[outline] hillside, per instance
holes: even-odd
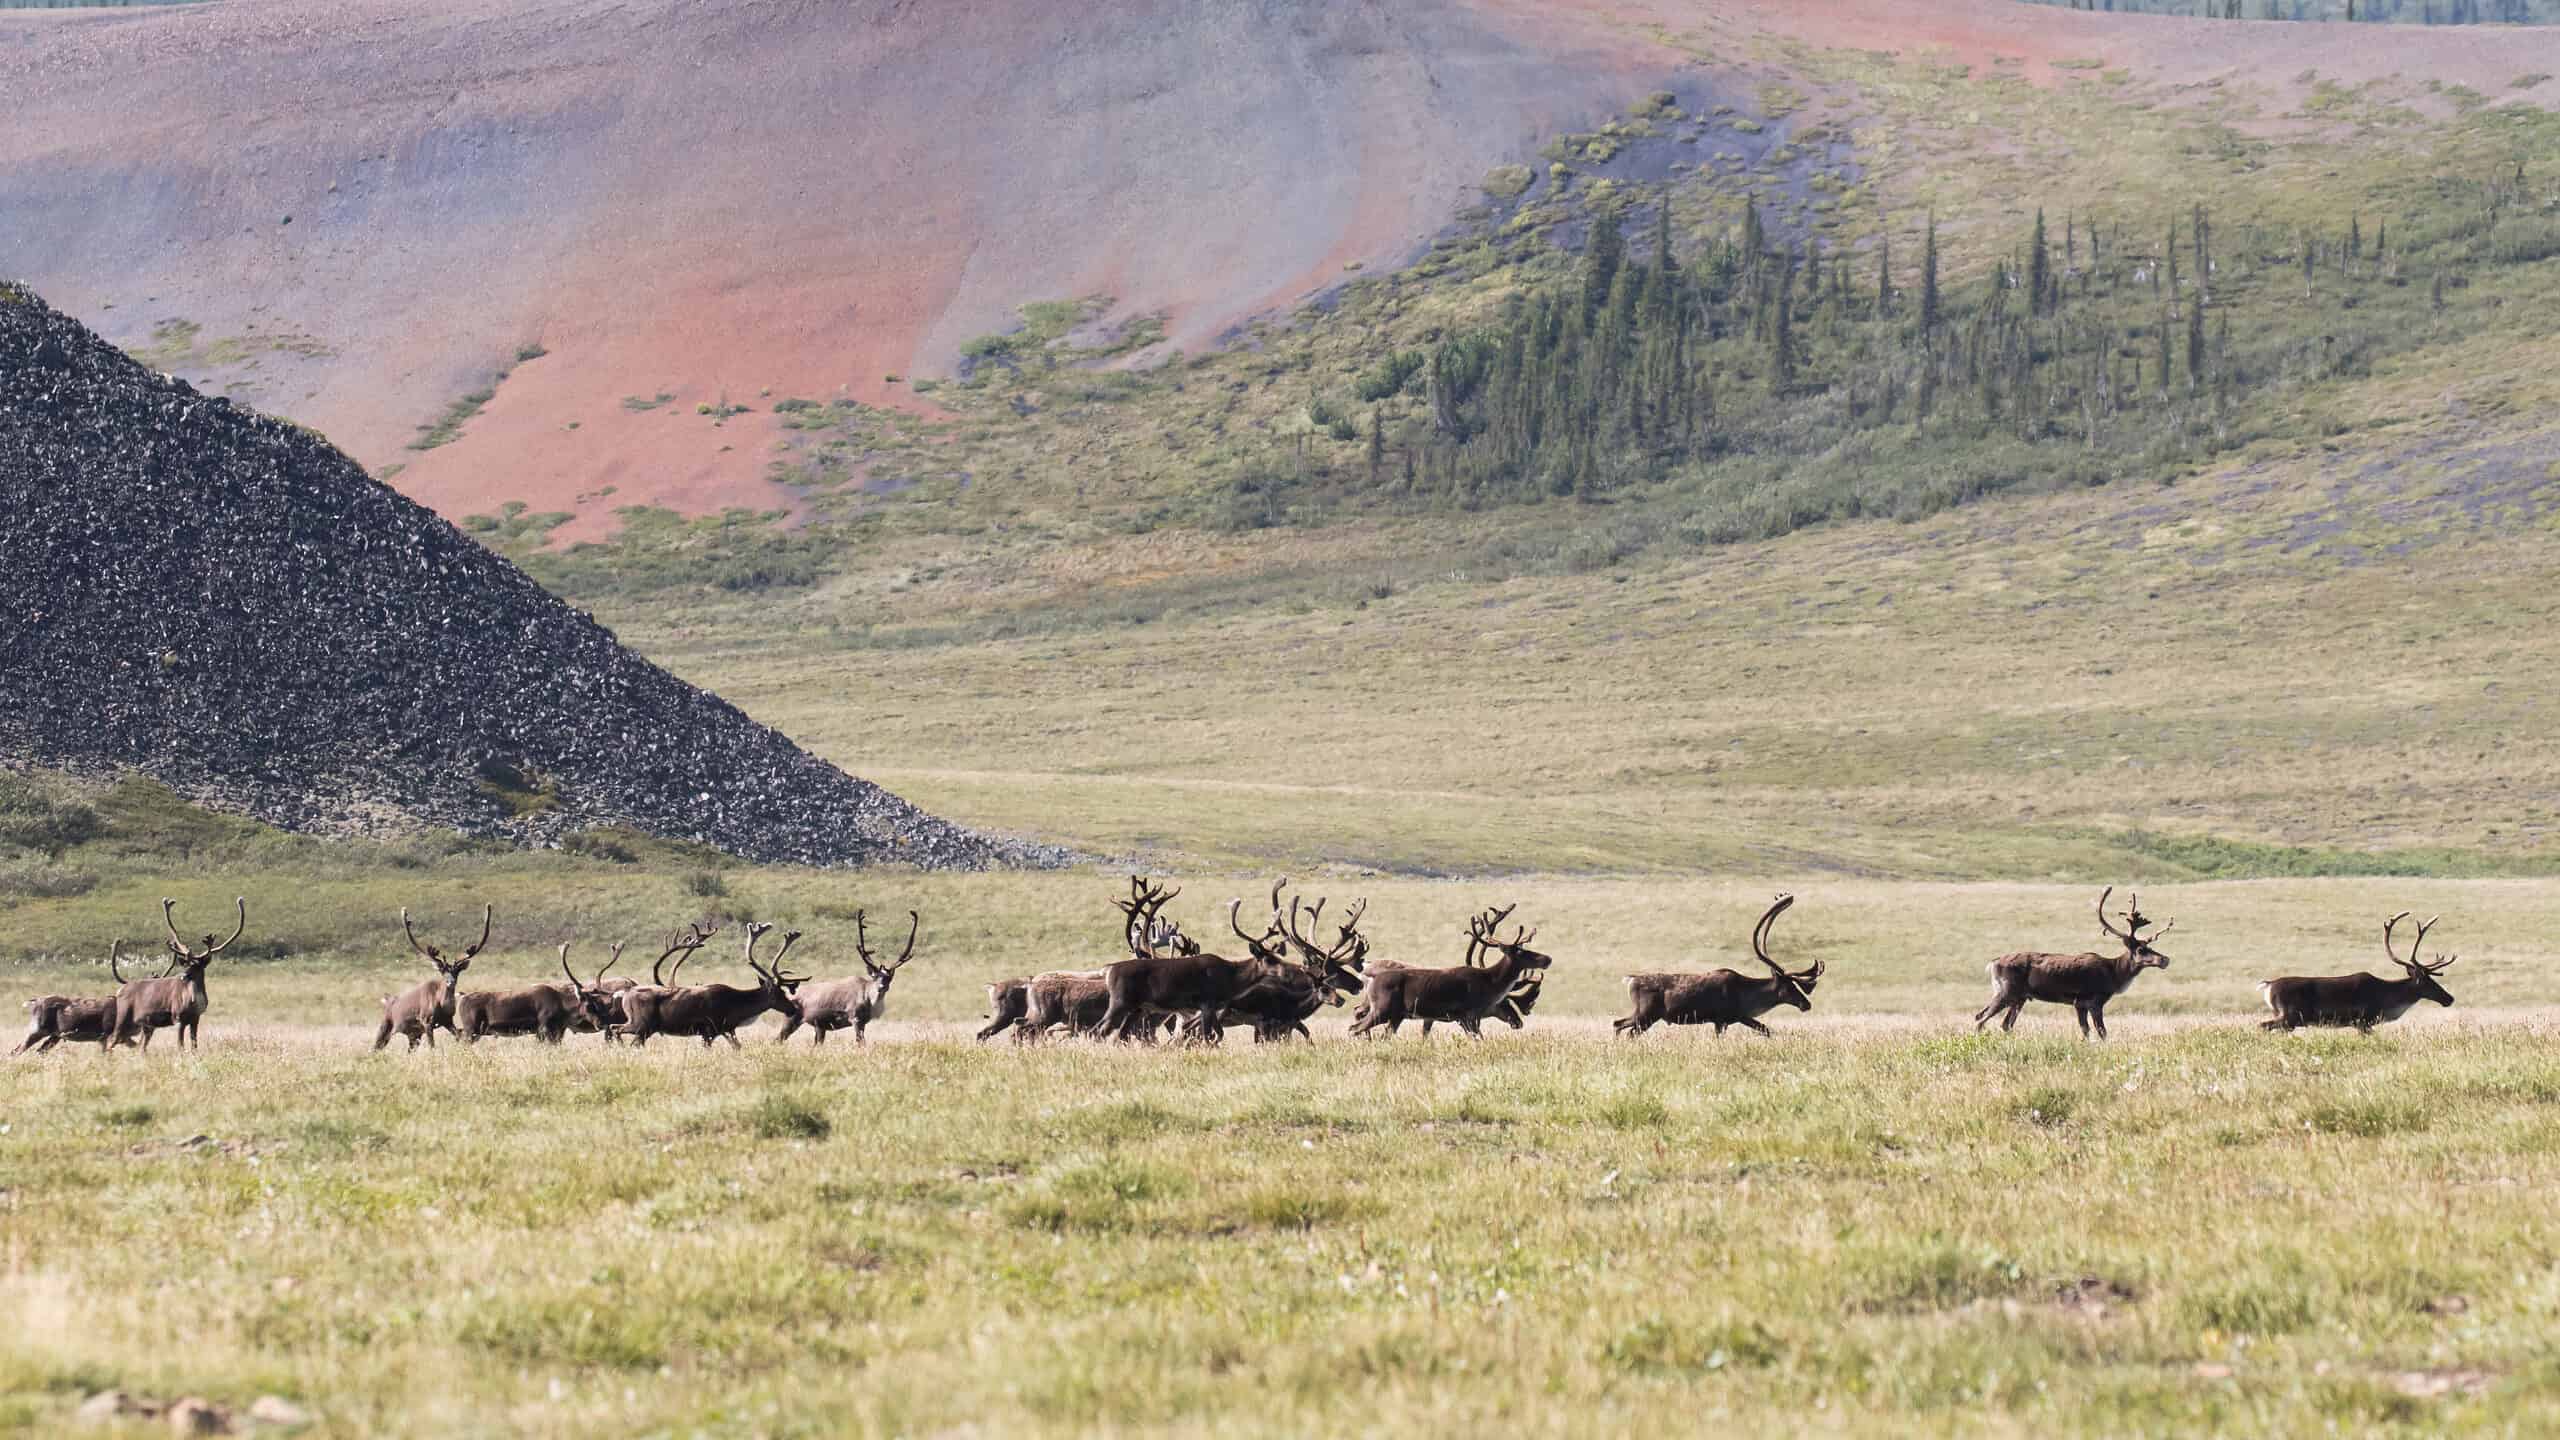
[[[1088,12],[1019,0],[865,8],[784,0],[748,5],[237,0],[151,11],[0,11],[0,83],[14,114],[0,141],[0,265],[155,366],[313,427],[450,519],[517,501],[574,516],[559,538],[601,538],[634,503],[710,515],[732,505],[807,514],[803,493],[770,469],[774,401],[792,396],[940,413],[914,382],[956,373],[972,341],[1016,327],[1024,304],[1091,305],[1079,339],[1118,368],[1203,352],[1344,282],[1412,261],[1483,197],[1484,178],[1663,89],[1783,135],[1807,98],[1851,131],[1858,165],[2004,99],[2007,81],[2166,104],[2207,83],[2216,105],[2283,115],[2315,88],[2438,84],[2498,97],[2526,65],[2495,35],[2453,28],[2385,39],[2368,27],[2227,26],[1969,0],[1797,4],[1590,0],[1556,7],[1464,0],[1286,9],[1173,3]],[[1884,222],[1908,239],[1928,198],[1898,182],[1834,233],[1858,246]],[[1916,102],[1913,81],[1954,65],[1971,71],[1953,111]],[[1899,55],[1895,70],[1844,60]]]
[[[8,557],[12,592],[0,652],[11,699],[0,719],[0,755],[84,772],[140,769],[197,798],[297,829],[355,831],[425,825],[551,841],[582,827],[619,824],[765,861],[973,867],[1030,856],[953,828],[807,754],[777,733],[627,651],[608,632],[306,432],[150,373],[20,287],[0,286],[0,551]]]

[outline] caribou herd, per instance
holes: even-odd
[[[1468,918],[1461,964],[1426,968],[1375,957],[1357,901],[1325,933],[1326,898],[1307,901],[1275,883],[1260,931],[1247,930],[1240,896],[1227,909],[1237,953],[1214,955],[1163,912],[1180,890],[1133,875],[1127,896],[1113,899],[1127,956],[1088,970],[1045,971],[989,984],[990,1016],[975,1038],[1033,1042],[1056,1036],[1217,1046],[1232,1027],[1249,1027],[1256,1043],[1313,1038],[1306,1022],[1328,1008],[1348,1006],[1350,1036],[1450,1023],[1480,1040],[1486,1019],[1524,1027],[1556,959],[1532,946],[1537,930],[1509,922],[1515,906],[1489,908]],[[491,1036],[533,1036],[556,1046],[572,1031],[639,1046],[660,1035],[739,1045],[739,1032],[771,1013],[781,1016],[778,1043],[807,1028],[815,1045],[846,1029],[858,1045],[885,1010],[894,979],[915,957],[922,920],[915,910],[898,957],[883,964],[870,945],[866,911],[856,911],[854,945],[862,973],[820,982],[785,968],[802,931],[786,930],[766,961],[757,954],[775,926],[757,921],[739,926],[751,985],[681,983],[681,969],[727,927],[706,919],[668,936],[647,980],[610,974],[623,958],[623,942],[584,980],[571,963],[572,943],[558,945],[561,981],[466,989],[466,974],[491,941],[495,910],[485,905],[477,938],[453,953],[420,939],[408,910],[399,915],[406,942],[434,976],[381,1000],[375,1050],[401,1035],[413,1051],[441,1030],[469,1045]],[[242,897],[231,937],[190,946],[175,925],[175,900],[161,902],[168,960],[159,977],[125,979],[123,941],[114,941],[106,962],[119,988],[107,997],[40,996],[26,1002],[31,1026],[12,1055],[83,1041],[148,1049],[155,1031],[174,1028],[180,1047],[199,1046],[211,962],[245,934],[249,917]],[[2030,1000],[2072,1006],[2082,1036],[2106,1037],[2105,1008],[2146,970],[2171,964],[2156,942],[2174,925],[2145,917],[2135,896],[2110,920],[2111,886],[2097,900],[2097,923],[2116,949],[2069,954],[2020,951],[1989,962],[1993,997],[1973,1018],[1978,1031],[1997,1016],[2008,1031]],[[1796,900],[1778,894],[1752,929],[1750,953],[1765,972],[1644,973],[1625,976],[1633,1007],[1613,1028],[1630,1039],[1659,1024],[1770,1031],[1760,1017],[1783,1007],[1808,1011],[1826,965],[1791,971],[1769,954],[1771,930]],[[2271,1016],[2260,1028],[2351,1027],[2367,1034],[2424,1001],[2453,1005],[2438,977],[2459,957],[2420,957],[2435,918],[2418,925],[2404,958],[2395,941],[2404,911],[2383,922],[2383,944],[2400,978],[2359,975],[2270,978],[2259,987]]]

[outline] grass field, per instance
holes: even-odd
[[[948,877],[732,871],[715,899],[663,868],[498,855],[385,872],[322,866],[194,875],[171,887],[190,919],[249,889],[251,962],[216,966],[204,1051],[15,1060],[0,1151],[0,1424],[45,1432],[94,1391],[295,1400],[340,1434],[1296,1433],[1480,1426],[1570,1435],[1717,1428],[1861,1433],[2532,1432],[2560,1422],[2548,1330],[2560,1306],[2560,1242],[2546,1200],[2560,1148],[2560,1023],[2545,1004],[2560,885],[2546,880],[2295,879],[2145,887],[2176,962],[2116,1005],[2114,1043],[2085,1046],[2044,1006],[2007,1038],[1970,1033],[1991,953],[2094,942],[2087,888],[2035,884],[1519,877],[1499,883],[1336,877],[1313,888],[1368,897],[1382,955],[1447,961],[1468,908],[1517,898],[1560,967],[1527,1033],[1349,1042],[1328,1018],[1315,1045],[1205,1053],[969,1044],[987,978],[1106,957],[1108,874]],[[372,1054],[373,997],[423,972],[399,942],[398,903],[445,937],[481,897],[499,906],[498,942],[472,981],[541,976],[563,937],[591,969],[602,943],[710,910],[803,924],[808,969],[849,969],[851,905],[924,911],[925,941],[873,1046],[609,1049],[594,1039]],[[1775,1015],[1776,1040],[1673,1031],[1625,1044],[1606,1031],[1625,969],[1731,963],[1767,892],[1782,882],[1803,897],[1772,943],[1790,963],[1829,962],[1812,1016]],[[2257,977],[2373,967],[2381,913],[2442,910],[2456,1009],[2430,1009],[2377,1038],[2256,1032]],[[21,945],[59,955],[157,917],[144,885],[123,880],[12,912]],[[11,991],[96,987],[98,968],[57,959],[18,966]],[[1258,877],[1195,875],[1175,908],[1195,924]],[[705,977],[738,978],[729,945]]]
[[[14,1071],[7,1127],[0,1424],[53,1431],[88,1392],[292,1398],[333,1434],[1299,1433],[1408,1431],[2084,1434],[2539,1433],[2559,1423],[2560,1241],[2546,1197],[2560,1180],[2560,1071],[2549,1014],[2430,1019],[2374,1041],[2132,1022],[2105,1048],[2039,1034],[1977,1039],[1937,1023],[1815,1019],[1747,1044],[1687,1035],[1621,1046],[1592,1023],[1543,1023],[1526,1036],[1182,1054],[1067,1046],[1024,1052],[902,1032],[864,1051],[511,1045],[375,1058],[360,1031],[228,1023],[218,1011],[202,1055],[63,1059]]]

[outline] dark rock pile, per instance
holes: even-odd
[[[618,823],[765,862],[976,868],[1059,858],[965,832],[812,756],[772,729],[641,658],[502,559],[367,474],[319,436],[149,371],[23,289],[0,282],[0,759],[91,772],[139,768],[194,799],[296,829],[353,834],[419,822],[540,843],[573,828]]]

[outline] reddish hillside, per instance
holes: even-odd
[[[1412,249],[1466,203],[1490,166],[1526,157],[1545,133],[1597,119],[1694,59],[1659,37],[1692,36],[1737,59],[1773,56],[1763,39],[2046,61],[2102,54],[2111,65],[2352,78],[2425,59],[2426,73],[2483,80],[2516,67],[2496,35],[2185,23],[1968,0],[1565,0],[1394,0],[1305,8],[1159,1],[1111,7],[1005,0],[857,5],[801,0],[709,5],[668,0],[230,0],[161,11],[0,12],[0,265],[145,358],[311,424],[449,516],[515,497],[585,512],[588,534],[620,503],[775,504],[760,419],[718,430],[625,409],[626,396],[681,406],[792,395],[899,401],[885,375],[946,372],[969,337],[1003,329],[1023,302],[1107,294],[1123,316],[1163,311],[1170,346],[1199,349],[1234,324]],[[549,353],[516,369],[455,446],[405,451],[416,431],[532,345]]]

